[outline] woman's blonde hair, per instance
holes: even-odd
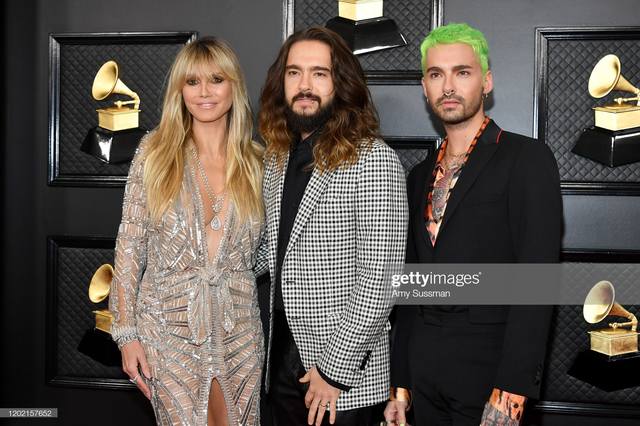
[[[147,194],[148,206],[152,220],[159,221],[180,191],[185,166],[186,142],[191,136],[192,118],[183,100],[182,93],[187,77],[212,66],[219,68],[224,78],[228,79],[232,85],[232,105],[227,117],[226,190],[241,219],[261,219],[264,215],[261,189],[263,148],[252,140],[252,117],[244,77],[235,54],[226,42],[212,37],[206,37],[188,44],[178,53],[169,74],[160,123],[150,135],[146,152],[143,179],[144,186]]]

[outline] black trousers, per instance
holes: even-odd
[[[299,352],[287,323],[284,312],[275,311],[271,361],[271,380],[268,398],[274,426],[295,426],[307,424],[308,411],[303,400],[309,385],[300,383],[299,380],[306,372],[302,364]],[[384,407],[383,403],[378,405],[337,412],[335,426],[372,426],[376,419],[380,421]],[[329,411],[324,414],[322,425],[329,425]]]
[[[414,331],[408,347],[410,368],[413,382],[413,407],[416,426],[479,426],[484,407],[490,396],[493,386],[501,353],[504,330],[504,324],[474,324],[468,322],[466,313],[431,313],[426,310],[413,326]]]

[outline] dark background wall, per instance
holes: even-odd
[[[265,74],[282,41],[283,21],[283,1],[185,0],[179,3],[167,0],[112,1],[104,2],[81,0],[8,0],[3,3],[4,24],[2,91],[5,95],[2,157],[3,275],[0,302],[1,349],[0,407],[58,407],[60,424],[110,424],[117,421],[126,424],[149,424],[151,413],[143,398],[135,392],[49,386],[45,382],[46,276],[46,239],[48,235],[115,236],[119,220],[122,192],[120,188],[79,188],[47,186],[48,113],[48,33],[135,31],[178,31],[191,30],[223,37],[233,45],[244,67],[252,102],[255,107]],[[490,44],[495,87],[490,115],[504,128],[529,135],[534,133],[533,107],[535,70],[535,28],[553,26],[587,26],[638,25],[637,0],[617,0],[615,6],[596,0],[501,0],[483,1],[443,0],[444,22],[466,21],[484,31]],[[564,195],[566,231],[564,242],[565,249],[640,249],[640,229],[635,220],[640,214],[640,198],[634,196]],[[391,136],[432,136],[437,134],[426,111],[420,87],[416,85],[371,87],[381,117],[383,134]],[[568,417],[564,415],[543,414],[537,421],[543,425],[596,424],[616,425],[636,424],[638,420]],[[632,83],[640,84],[640,76],[627,76]]]
[[[483,30],[489,42],[491,67],[494,79],[493,105],[488,112],[503,128],[531,136],[533,132],[533,105],[535,70],[535,28],[557,26],[627,26],[640,25],[640,20],[631,12],[639,7],[636,0],[619,0],[615,2],[603,2],[595,0],[494,0],[486,1],[444,0],[444,22],[466,22]],[[564,244],[568,248],[637,249],[640,244],[640,227],[632,220],[640,210],[640,199],[636,197],[612,198],[614,197],[565,196],[564,202],[566,225]],[[419,135],[435,133],[431,120],[425,120],[423,96],[418,87],[411,86],[373,87],[377,105],[380,111],[384,135]],[[640,76],[632,76],[633,84],[640,85]]]
[[[151,424],[152,414],[143,397],[136,392],[55,387],[45,384],[46,276],[47,235],[114,236],[118,227],[123,189],[47,187],[47,134],[49,62],[48,55],[48,33],[136,31],[197,31],[201,35],[218,35],[228,40],[235,47],[245,71],[252,100],[255,104],[265,74],[279,47],[282,37],[282,7],[280,1],[215,1],[193,0],[180,2],[168,1],[69,1],[23,0],[3,2],[5,75],[6,97],[3,116],[6,120],[2,148],[4,203],[3,243],[4,247],[1,314],[2,334],[2,367],[0,407],[58,407],[60,424]],[[28,424],[29,420],[18,420],[16,424]]]

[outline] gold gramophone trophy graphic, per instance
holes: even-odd
[[[116,164],[131,161],[139,142],[147,131],[139,127],[140,99],[137,93],[131,90],[119,77],[119,67],[115,61],[111,60],[102,65],[95,76],[92,88],[92,95],[95,100],[102,101],[113,95],[124,95],[132,100],[117,100],[109,107],[97,109],[98,117],[98,126],[90,129],[81,146],[81,150],[96,157],[105,163]]]
[[[615,290],[613,284],[609,281],[600,281],[591,288],[586,297],[583,306],[583,317],[589,324],[597,324],[609,317],[616,317],[625,318],[625,322],[609,322],[607,327],[588,331],[590,338],[590,349],[579,354],[568,372],[572,376],[605,390],[610,391],[636,386],[640,386],[640,354],[638,350],[638,335],[637,328],[638,322],[636,316],[615,301]]]
[[[622,323],[615,322],[609,323],[609,327],[588,332],[590,337],[591,350],[610,356],[619,355],[638,352],[638,345],[637,318],[615,301],[615,289],[610,281],[600,281],[592,287],[585,300],[583,307],[583,315],[585,320],[591,324],[599,323],[608,316],[624,317],[630,321]]]
[[[326,27],[341,35],[355,55],[407,45],[407,43],[394,20],[383,16],[383,0],[338,0],[338,16],[327,21]]]
[[[584,130],[571,152],[612,167],[640,161],[640,89],[632,85],[621,73],[621,64],[619,58],[613,54],[608,54],[599,60],[592,70],[589,80],[588,89],[591,96],[598,99],[605,97],[613,91],[629,92],[636,95],[631,97],[620,97],[614,98],[612,103],[593,108],[595,117],[595,125]]]
[[[103,264],[97,269],[92,278],[88,289],[89,299],[94,303],[99,303],[108,298],[110,287],[113,276],[113,267],[109,264]],[[95,314],[95,328],[99,330],[109,333],[113,319],[112,313],[107,309],[99,309],[92,312]]]
[[[79,351],[99,362],[105,365],[112,366],[116,366],[121,365],[121,358],[119,349],[112,339],[110,332],[111,325],[113,322],[113,314],[107,309],[101,308],[93,311],[95,318],[95,327],[92,327],[86,331],[78,347]],[[100,303],[106,300],[109,295],[111,282],[113,277],[113,267],[109,264],[103,264],[95,272],[90,282],[88,292],[89,299],[94,303]]]

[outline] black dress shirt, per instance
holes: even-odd
[[[307,185],[310,180],[313,170],[313,145],[316,138],[317,132],[314,132],[305,139],[297,142],[293,147],[290,153],[284,183],[282,195],[279,228],[277,250],[276,277],[275,283],[276,285],[274,299],[274,309],[284,311],[284,306],[282,294],[281,271],[285,254],[290,238],[290,236],[297,213]]]

